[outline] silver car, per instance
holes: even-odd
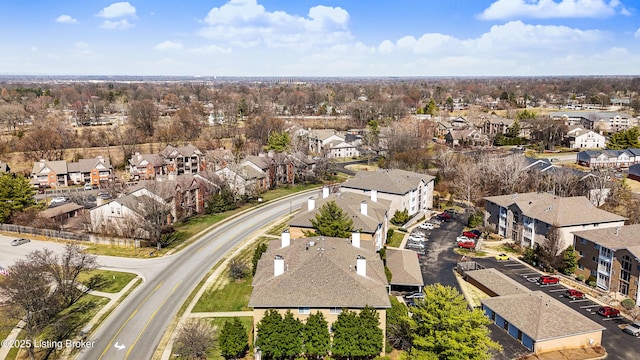
[[[623,329],[623,331],[627,333],[636,337],[640,337],[640,323],[636,323],[638,322],[630,324],[628,326]]]

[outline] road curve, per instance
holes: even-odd
[[[103,323],[89,340],[89,345],[79,353],[77,360],[96,360],[151,359],[155,350],[168,326],[188,296],[213,265],[220,261],[228,251],[257,230],[271,223],[304,203],[309,196],[316,195],[316,191],[299,194],[267,204],[238,216],[217,227],[185,249],[168,257],[161,270],[147,277],[146,281],[121,303]]]

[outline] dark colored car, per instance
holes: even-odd
[[[468,231],[470,232],[477,235],[479,237],[480,237],[482,233],[481,231],[476,229],[473,229]]]
[[[559,278],[551,276],[545,275],[539,278],[537,282],[541,285],[558,284],[559,282]]]
[[[474,232],[468,231],[464,231],[462,234],[462,235],[472,239],[478,238],[480,236]]]
[[[470,249],[475,249],[475,243],[471,242],[458,242],[457,245],[459,248]]]
[[[573,289],[568,289],[565,294],[566,297],[572,300],[580,299],[584,299],[585,298],[585,294],[583,292]]]
[[[606,318],[616,317],[620,316],[620,312],[619,310],[609,306],[602,306],[597,310],[597,314],[602,316]]]

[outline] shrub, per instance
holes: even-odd
[[[589,281],[588,284],[588,286],[595,288],[597,284],[596,281]]]
[[[583,281],[585,280],[585,276],[581,274],[577,276],[577,280],[582,282]]]
[[[230,262],[229,271],[230,269],[230,276],[232,280],[239,280],[245,278],[248,274],[248,267],[244,262],[235,259]]]
[[[473,228],[483,225],[484,216],[484,213],[481,211],[476,211],[469,217],[467,226]]]
[[[393,236],[395,231],[392,229],[388,229],[386,239],[387,244],[390,240],[391,240]]]
[[[588,284],[592,282],[594,282],[595,283],[597,279],[596,278],[594,275],[590,275],[586,281],[587,285]]]
[[[635,303],[632,299],[628,299],[628,298],[621,302],[621,304],[626,310],[630,310],[634,308],[635,307]]]
[[[409,219],[408,209],[404,209],[403,211],[396,210],[396,211],[390,221],[391,221],[392,224],[397,225],[405,224]]]
[[[392,278],[392,274],[390,270],[386,265],[384,268],[386,277],[389,283],[391,282]]]

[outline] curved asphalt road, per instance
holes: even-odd
[[[89,340],[94,342],[92,347],[83,349],[77,358],[81,360],[103,359],[108,360],[135,359],[151,359],[155,350],[167,328],[188,296],[213,265],[223,258],[226,253],[243,240],[259,229],[297,208],[316,192],[307,192],[279,200],[243,214],[217,227],[190,246],[175,254],[167,257],[160,272],[153,274],[111,314]]]

